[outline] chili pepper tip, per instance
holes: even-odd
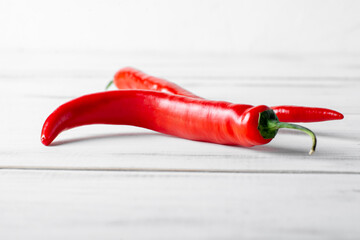
[[[46,146],[48,146],[51,142],[50,143],[44,134],[42,134],[41,137],[41,142]]]

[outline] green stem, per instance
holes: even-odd
[[[111,80],[106,86],[105,90],[108,90],[113,83],[113,80]]]
[[[309,129],[305,127],[295,124],[288,123],[276,121],[277,120],[269,120],[272,122],[269,122],[269,127],[271,124],[271,128],[279,129],[282,128],[286,128],[299,130],[304,132],[309,135],[312,139],[313,145],[312,143],[312,147],[309,153],[310,156],[315,150],[317,142],[316,136],[314,132],[313,132]]]

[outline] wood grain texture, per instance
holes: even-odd
[[[358,204],[360,200],[359,175],[353,176],[306,174],[295,175],[291,174],[278,174],[270,175],[264,174],[150,173],[45,171],[18,171],[2,170],[0,174],[0,185],[1,197],[0,238],[5,239],[190,239],[356,239],[360,233],[358,226],[360,219],[360,211]]]
[[[0,105],[2,111],[0,121],[0,239],[246,239],[357,239],[360,235],[358,225],[360,213],[359,203],[360,151],[360,100],[358,93],[360,85],[360,57],[356,55],[231,55],[134,54],[101,52],[51,52],[31,51],[19,52],[3,51],[0,55]],[[275,105],[285,104],[329,107],[344,113],[345,119],[341,121],[305,124],[318,135],[318,150],[313,156],[306,155],[312,142],[307,135],[284,130],[268,145],[251,148],[225,146],[186,140],[160,134],[144,129],[126,126],[110,126],[96,125],[77,128],[62,133],[50,147],[41,146],[40,131],[45,118],[59,105],[73,98],[92,92],[102,91],[117,69],[128,65],[136,67],[148,73],[169,79],[204,97],[241,103]]]

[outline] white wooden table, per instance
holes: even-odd
[[[360,116],[360,55],[229,55],[213,54],[193,55],[148,53],[136,54],[101,52],[77,52],[1,51],[0,58],[0,239],[360,239]],[[305,134],[282,130],[270,144],[252,148],[233,147],[186,140],[160,134],[144,129],[127,126],[85,126],[62,133],[49,148],[40,143],[40,131],[45,118],[59,105],[73,98],[89,93],[101,91],[119,68],[130,65],[151,74],[171,80],[199,95],[207,98],[241,103],[275,105],[285,104],[328,107],[342,112],[346,118],[341,121],[305,124],[318,135],[318,149],[311,157],[307,155],[312,140]]]

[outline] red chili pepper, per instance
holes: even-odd
[[[279,118],[279,121],[286,122],[316,122],[332,120],[339,120],[344,118],[343,114],[333,110],[324,108],[307,107],[299,106],[274,106],[276,107],[271,107]]]
[[[49,145],[62,131],[76,127],[91,124],[113,124],[132,125],[187,139],[230,145],[238,145],[247,147],[269,143],[275,136],[279,128],[289,128],[301,130],[311,136],[313,142],[310,154],[316,149],[316,135],[310,130],[298,125],[279,122],[273,110],[266,106],[262,105],[254,107],[250,105],[233,104],[228,102],[207,100],[153,91],[141,90],[122,90],[97,93],[83,96],[63,104],[52,113],[45,121],[41,135],[41,140],[44,145]]]
[[[127,67],[120,70],[115,74],[114,79],[108,84],[106,88],[110,87],[113,82],[118,89],[138,89],[159,91],[196,98],[202,98],[196,95],[173,83],[166,80],[148,75],[136,69],[129,67]],[[280,122],[316,122],[332,120],[339,120],[344,118],[343,114],[333,110],[324,108],[318,108],[298,106],[274,106],[276,107],[271,107],[275,112]]]
[[[156,77],[148,75],[136,69],[129,67],[127,67],[120,70],[115,74],[114,79],[110,81],[106,88],[107,89],[114,83],[118,89],[122,90],[129,89],[137,89],[157,91],[169,93],[179,95],[196,98],[202,98],[198,96],[183,88],[172,82]]]

